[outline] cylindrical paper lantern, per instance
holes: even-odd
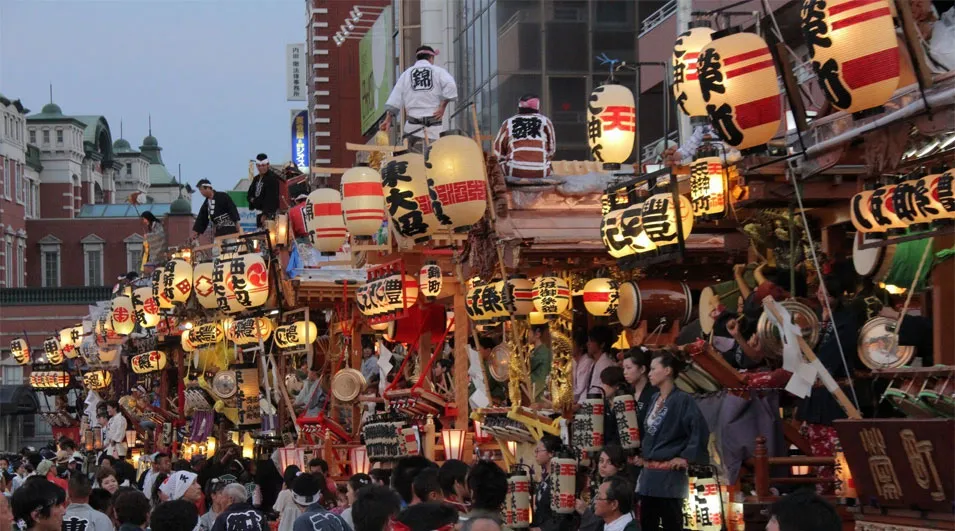
[[[636,137],[636,112],[633,93],[630,89],[618,84],[609,84],[598,87],[591,93],[587,107],[587,134],[591,154],[594,160],[610,164],[619,164],[624,162],[630,157]]]
[[[241,312],[247,309],[240,302],[239,298],[235,294],[233,290],[233,276],[232,272],[233,262],[240,259],[231,255],[230,257],[220,257],[214,260],[212,264],[212,278],[214,297],[216,305],[219,311],[229,314],[233,314]]]
[[[510,317],[511,309],[506,300],[503,281],[498,281],[489,284],[476,286],[468,291],[466,302],[466,310],[469,316],[473,321],[486,324],[506,320]]]
[[[245,345],[257,343],[260,338],[264,341],[269,338],[273,330],[272,321],[264,317],[257,317],[255,318],[239,319],[231,321],[225,329],[225,334],[226,338],[239,345]]]
[[[575,509],[577,464],[575,459],[569,458],[556,457],[551,460],[551,477],[549,478],[552,482],[551,497],[551,509],[558,514],[569,514],[573,513]]]
[[[574,446],[584,451],[591,452],[600,450],[604,444],[604,414],[605,404],[601,394],[589,394],[581,402],[580,407],[574,415],[573,424],[573,430]]]
[[[385,218],[384,198],[381,177],[378,172],[367,166],[359,166],[347,170],[341,177],[342,210],[347,231],[353,236],[366,237],[374,236],[379,230]]]
[[[692,117],[703,117],[707,116],[705,104],[700,91],[697,72],[697,62],[701,49],[712,40],[713,29],[698,22],[691,22],[689,30],[679,35],[675,42],[671,61],[673,73],[673,83],[672,87],[673,97],[683,113]]]
[[[471,138],[453,134],[445,134],[432,144],[425,159],[426,174],[431,207],[442,229],[450,228],[457,232],[467,232],[470,226],[484,217],[487,204],[487,179],[484,155],[480,146]]]
[[[955,169],[950,169],[941,174],[927,176],[925,179],[928,190],[929,202],[930,206],[938,212],[932,216],[933,222],[945,223],[955,218]]]
[[[426,264],[420,269],[418,283],[420,293],[424,296],[430,298],[437,297],[441,291],[443,283],[443,276],[440,266],[434,263]]]
[[[20,365],[24,365],[30,362],[32,357],[28,342],[22,338],[16,338],[11,341],[11,355],[15,362]]]
[[[403,236],[414,238],[416,242],[428,241],[431,233],[439,227],[439,223],[431,206],[426,175],[424,155],[409,152],[394,157],[383,164],[381,174],[385,202],[395,230]]]
[[[894,185],[884,186],[875,190],[870,198],[870,205],[873,215],[880,224],[884,224],[885,227],[899,231],[908,227],[909,223],[902,219],[896,211],[895,198],[895,191],[898,185]],[[904,206],[899,205],[899,212],[904,212]]]
[[[215,309],[218,307],[216,299],[215,287],[213,282],[214,266],[212,261],[197,263],[194,268],[194,286],[193,290],[199,303],[203,308],[210,309]]]
[[[604,215],[601,224],[601,238],[609,254],[615,259],[655,250],[656,246],[647,235],[642,223],[643,203],[637,203],[626,208],[612,211]]]
[[[129,335],[135,328],[135,312],[131,298],[126,296],[118,296],[112,300],[111,309],[113,329],[120,335]]]
[[[709,220],[718,219],[724,216],[726,211],[726,199],[727,181],[726,172],[721,159],[714,149],[707,148],[699,150],[690,167],[690,198],[694,217]]]
[[[616,420],[618,433],[621,447],[625,449],[633,449],[640,446],[640,436],[637,418],[637,405],[633,395],[626,394],[617,396],[612,399],[612,410]]]
[[[110,371],[104,370],[100,370],[96,371],[91,371],[83,374],[83,384],[87,389],[94,390],[102,390],[108,388],[112,382],[112,375]]]
[[[618,287],[615,280],[607,278],[594,278],[585,284],[583,292],[583,299],[585,308],[591,315],[598,316],[609,316],[615,314],[617,305],[618,295],[617,291]]]
[[[532,292],[533,302],[535,309],[546,317],[552,317],[560,314],[569,307],[570,299],[570,291],[566,281],[559,277],[547,276],[537,277],[534,283]]]
[[[508,491],[506,501],[506,525],[513,529],[529,527],[531,519],[530,508],[531,510],[530,497],[531,484],[529,477],[525,471],[521,470],[511,474],[508,479]]]
[[[714,478],[696,478],[689,496],[693,501],[691,505],[694,510],[697,527],[700,531],[720,531],[723,527],[722,522],[716,521],[713,516],[722,514],[722,500],[718,480]]]
[[[318,332],[316,325],[312,322],[298,321],[292,324],[278,327],[274,330],[273,336],[277,346],[281,348],[287,348],[304,345],[312,343],[316,340]]]
[[[130,364],[134,372],[138,374],[144,374],[161,370],[166,367],[167,358],[164,352],[156,350],[137,355],[130,358]]]
[[[508,295],[511,300],[509,303],[513,308],[513,315],[519,318],[525,318],[535,311],[533,299],[533,281],[525,278],[516,277],[508,279]]]
[[[151,287],[139,287],[133,291],[132,298],[135,314],[136,322],[141,326],[145,328],[154,328],[159,322],[161,317],[159,313],[159,304],[157,299],[153,297]]]
[[[153,296],[158,301],[160,309],[172,309],[174,306],[173,301],[167,297],[163,288],[165,272],[164,266],[160,266],[153,270],[151,277],[152,285],[151,285]]]
[[[84,329],[82,325],[78,325],[60,330],[59,335],[59,345],[60,353],[67,358],[72,359],[77,357],[79,353],[77,347],[82,341],[84,334]]]
[[[899,52],[889,0],[811,0],[803,3],[801,14],[802,30],[819,83],[828,100],[837,108],[852,113],[880,106],[889,100],[898,86],[901,73]]]
[[[339,251],[346,240],[347,234],[345,223],[342,214],[342,201],[341,194],[336,190],[328,188],[319,188],[310,193],[306,201],[306,205],[303,211],[309,238],[313,246],[322,253],[335,253]]]
[[[175,259],[165,263],[161,289],[163,295],[168,299],[176,303],[182,303],[187,301],[192,291],[193,275],[193,270],[191,265],[184,260],[179,259]]]
[[[884,232],[884,228],[878,224],[872,214],[871,209],[870,202],[873,191],[869,190],[858,193],[854,195],[850,203],[850,219],[853,225],[858,232],[866,233],[875,232]]]
[[[224,337],[224,333],[221,326],[216,322],[199,325],[190,330],[185,330],[181,336],[181,345],[185,351],[190,352],[200,348],[213,345],[222,341]]]
[[[715,39],[701,51],[697,65],[700,88],[711,123],[725,142],[740,150],[761,146],[767,143],[778,130],[782,115],[778,74],[769,48],[764,40],[754,33],[732,33],[728,30],[714,34]]]
[[[60,347],[59,342],[55,337],[49,337],[44,341],[43,346],[44,353],[46,357],[47,362],[51,364],[56,365],[63,363],[64,357]]]
[[[384,301],[381,313],[388,314],[399,314],[416,303],[418,295],[418,281],[411,276],[406,274],[394,274],[375,282],[376,293],[383,293]],[[377,296],[372,298],[379,300]]]
[[[259,307],[266,303],[269,293],[269,274],[267,265],[261,254],[249,253],[232,259],[229,266],[229,274],[230,280],[227,285],[230,298],[234,298],[245,310]]]
[[[663,252],[667,247],[678,244],[677,214],[673,204],[673,197],[671,193],[664,193],[651,196],[643,203],[641,218],[641,224],[649,239]],[[679,195],[681,224],[684,242],[689,236],[693,226],[693,214],[691,202],[684,195]]]

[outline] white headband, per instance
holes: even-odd
[[[256,164],[259,165],[267,165],[269,164],[269,160],[267,158],[263,160],[256,160]]]

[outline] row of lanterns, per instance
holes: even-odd
[[[615,209],[606,209],[601,224],[601,238],[609,254],[618,259],[639,254],[656,251],[666,253],[674,249],[679,243],[678,226],[681,231],[684,241],[691,234],[694,219],[693,208],[689,199],[679,194],[679,226],[677,222],[678,215],[672,193],[663,193],[650,196],[642,202],[630,204],[623,198],[623,204],[618,203]]]
[[[950,169],[943,173],[930,175],[858,193],[852,199],[850,205],[850,214],[851,220],[857,231],[864,233],[900,232],[913,225],[936,223],[955,218],[955,170]]]
[[[359,311],[374,323],[380,322],[399,315],[416,303],[419,293],[419,281],[413,277],[404,273],[394,273],[368,282],[356,289],[356,300]]]
[[[487,324],[507,320],[513,317],[520,318],[529,318],[532,324],[541,323],[562,313],[569,307],[571,293],[567,281],[562,278],[554,276],[541,276],[532,281],[525,278],[511,278],[507,280],[474,285],[468,290],[465,305],[469,318],[478,323]]]

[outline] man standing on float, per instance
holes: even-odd
[[[429,144],[438,139],[441,133],[447,129],[443,121],[446,108],[449,102],[457,98],[457,87],[454,78],[445,69],[434,65],[434,59],[437,53],[431,46],[421,45],[416,51],[416,62],[399,77],[386,103],[386,115],[380,127],[381,131],[389,131],[394,117],[404,110],[407,115],[403,130],[404,134],[411,137],[409,148],[413,151],[420,152],[424,147],[420,144],[426,139]]]

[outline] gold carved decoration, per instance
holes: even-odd
[[[874,428],[867,428],[860,431],[860,438],[864,449],[868,456],[869,468],[879,496],[888,500],[896,500],[902,498],[902,490],[900,485],[891,460],[886,454],[886,446],[884,437],[880,429]]]
[[[945,497],[944,488],[932,456],[933,448],[932,442],[927,440],[917,441],[914,432],[909,429],[905,429],[900,432],[900,437],[914,476],[919,486],[928,491],[934,482],[936,489],[931,492],[932,499],[936,501],[943,501]]]

